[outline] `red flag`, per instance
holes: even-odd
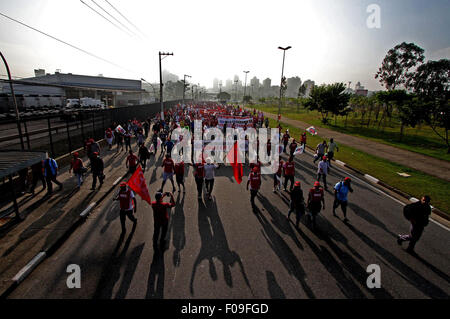
[[[228,152],[227,157],[229,162],[230,162],[233,169],[235,179],[239,185],[242,181],[243,171],[243,167],[239,157],[238,147],[237,140],[234,144],[233,148]]]
[[[140,165],[139,165],[134,173],[127,183],[127,185],[143,199],[151,205],[151,200],[150,195],[148,189],[146,185],[145,179]]]

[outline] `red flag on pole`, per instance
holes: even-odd
[[[150,195],[148,189],[146,185],[145,179],[140,165],[139,165],[134,173],[127,183],[127,185],[143,199],[151,205],[151,200]]]
[[[239,185],[242,181],[243,173],[243,167],[239,156],[237,140],[234,144],[233,148],[228,152],[227,157],[229,162],[230,162],[233,169],[235,179]]]

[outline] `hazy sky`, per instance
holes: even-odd
[[[58,69],[65,73],[96,75],[137,79],[142,78],[152,82],[159,81],[158,51],[171,52],[175,54],[163,60],[163,68],[182,77],[184,73],[192,76],[192,82],[211,87],[214,78],[231,79],[236,74],[243,80],[245,70],[249,70],[248,80],[256,75],[261,81],[269,76],[275,86],[281,75],[282,53],[278,46],[293,46],[286,52],[285,75],[289,77],[299,75],[302,80],[311,79],[318,83],[345,82],[352,81],[352,86],[358,81],[373,91],[382,88],[373,77],[387,51],[403,41],[414,42],[423,48],[427,59],[450,58],[450,0],[444,0],[338,0],[229,0],[225,1],[207,0],[166,0],[162,1],[144,0],[109,0],[121,13],[135,24],[146,36],[130,36],[117,29],[78,0],[0,0],[0,12],[23,22],[123,67],[119,68],[96,59],[0,16],[0,49],[7,59],[14,76],[33,76],[34,68],[42,68],[51,73]],[[373,3],[381,8],[381,29],[368,28],[366,22],[369,15],[366,8]],[[134,30],[105,0],[93,0],[130,28]],[[82,0],[118,25],[120,25],[89,0]],[[6,74],[4,67],[0,65],[0,74]]]

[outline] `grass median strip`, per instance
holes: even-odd
[[[387,184],[413,196],[419,198],[424,194],[429,194],[432,199],[432,205],[449,214],[450,210],[450,198],[448,195],[450,192],[450,184],[446,181],[407,167],[386,160],[363,152],[346,145],[341,144],[337,141],[339,148],[339,152],[336,152],[334,158],[346,163],[348,165],[364,173],[372,176]],[[304,131],[296,127],[280,122],[284,130],[288,128],[291,136],[299,140],[300,136]],[[307,140],[308,145],[314,147],[324,139],[318,135],[313,136],[308,133]],[[277,122],[269,118],[270,127],[277,127]],[[406,173],[412,176],[406,178],[398,175],[399,172]]]

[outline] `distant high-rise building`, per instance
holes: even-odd
[[[173,74],[166,70],[163,70],[162,74],[163,82],[164,83],[169,82],[167,81],[176,82],[180,79],[179,78],[177,75]]]
[[[295,98],[298,96],[298,92],[301,85],[301,80],[297,75],[296,77],[292,77],[287,79],[287,88],[285,96],[288,97]]]
[[[263,82],[263,87],[266,89],[270,89],[271,85],[271,80],[270,78],[266,78]]]
[[[306,88],[305,96],[309,96],[310,93],[312,89],[315,85],[315,82],[311,80],[308,80],[304,82],[304,84]]]
[[[254,89],[258,89],[260,87],[260,83],[259,79],[255,76],[250,80],[250,86],[253,86]]]
[[[233,86],[233,81],[231,79],[227,79],[225,84],[225,88],[224,89],[228,91],[232,90]]]
[[[213,83],[213,89],[214,91],[218,91],[219,87],[219,80],[216,78],[214,78]]]

